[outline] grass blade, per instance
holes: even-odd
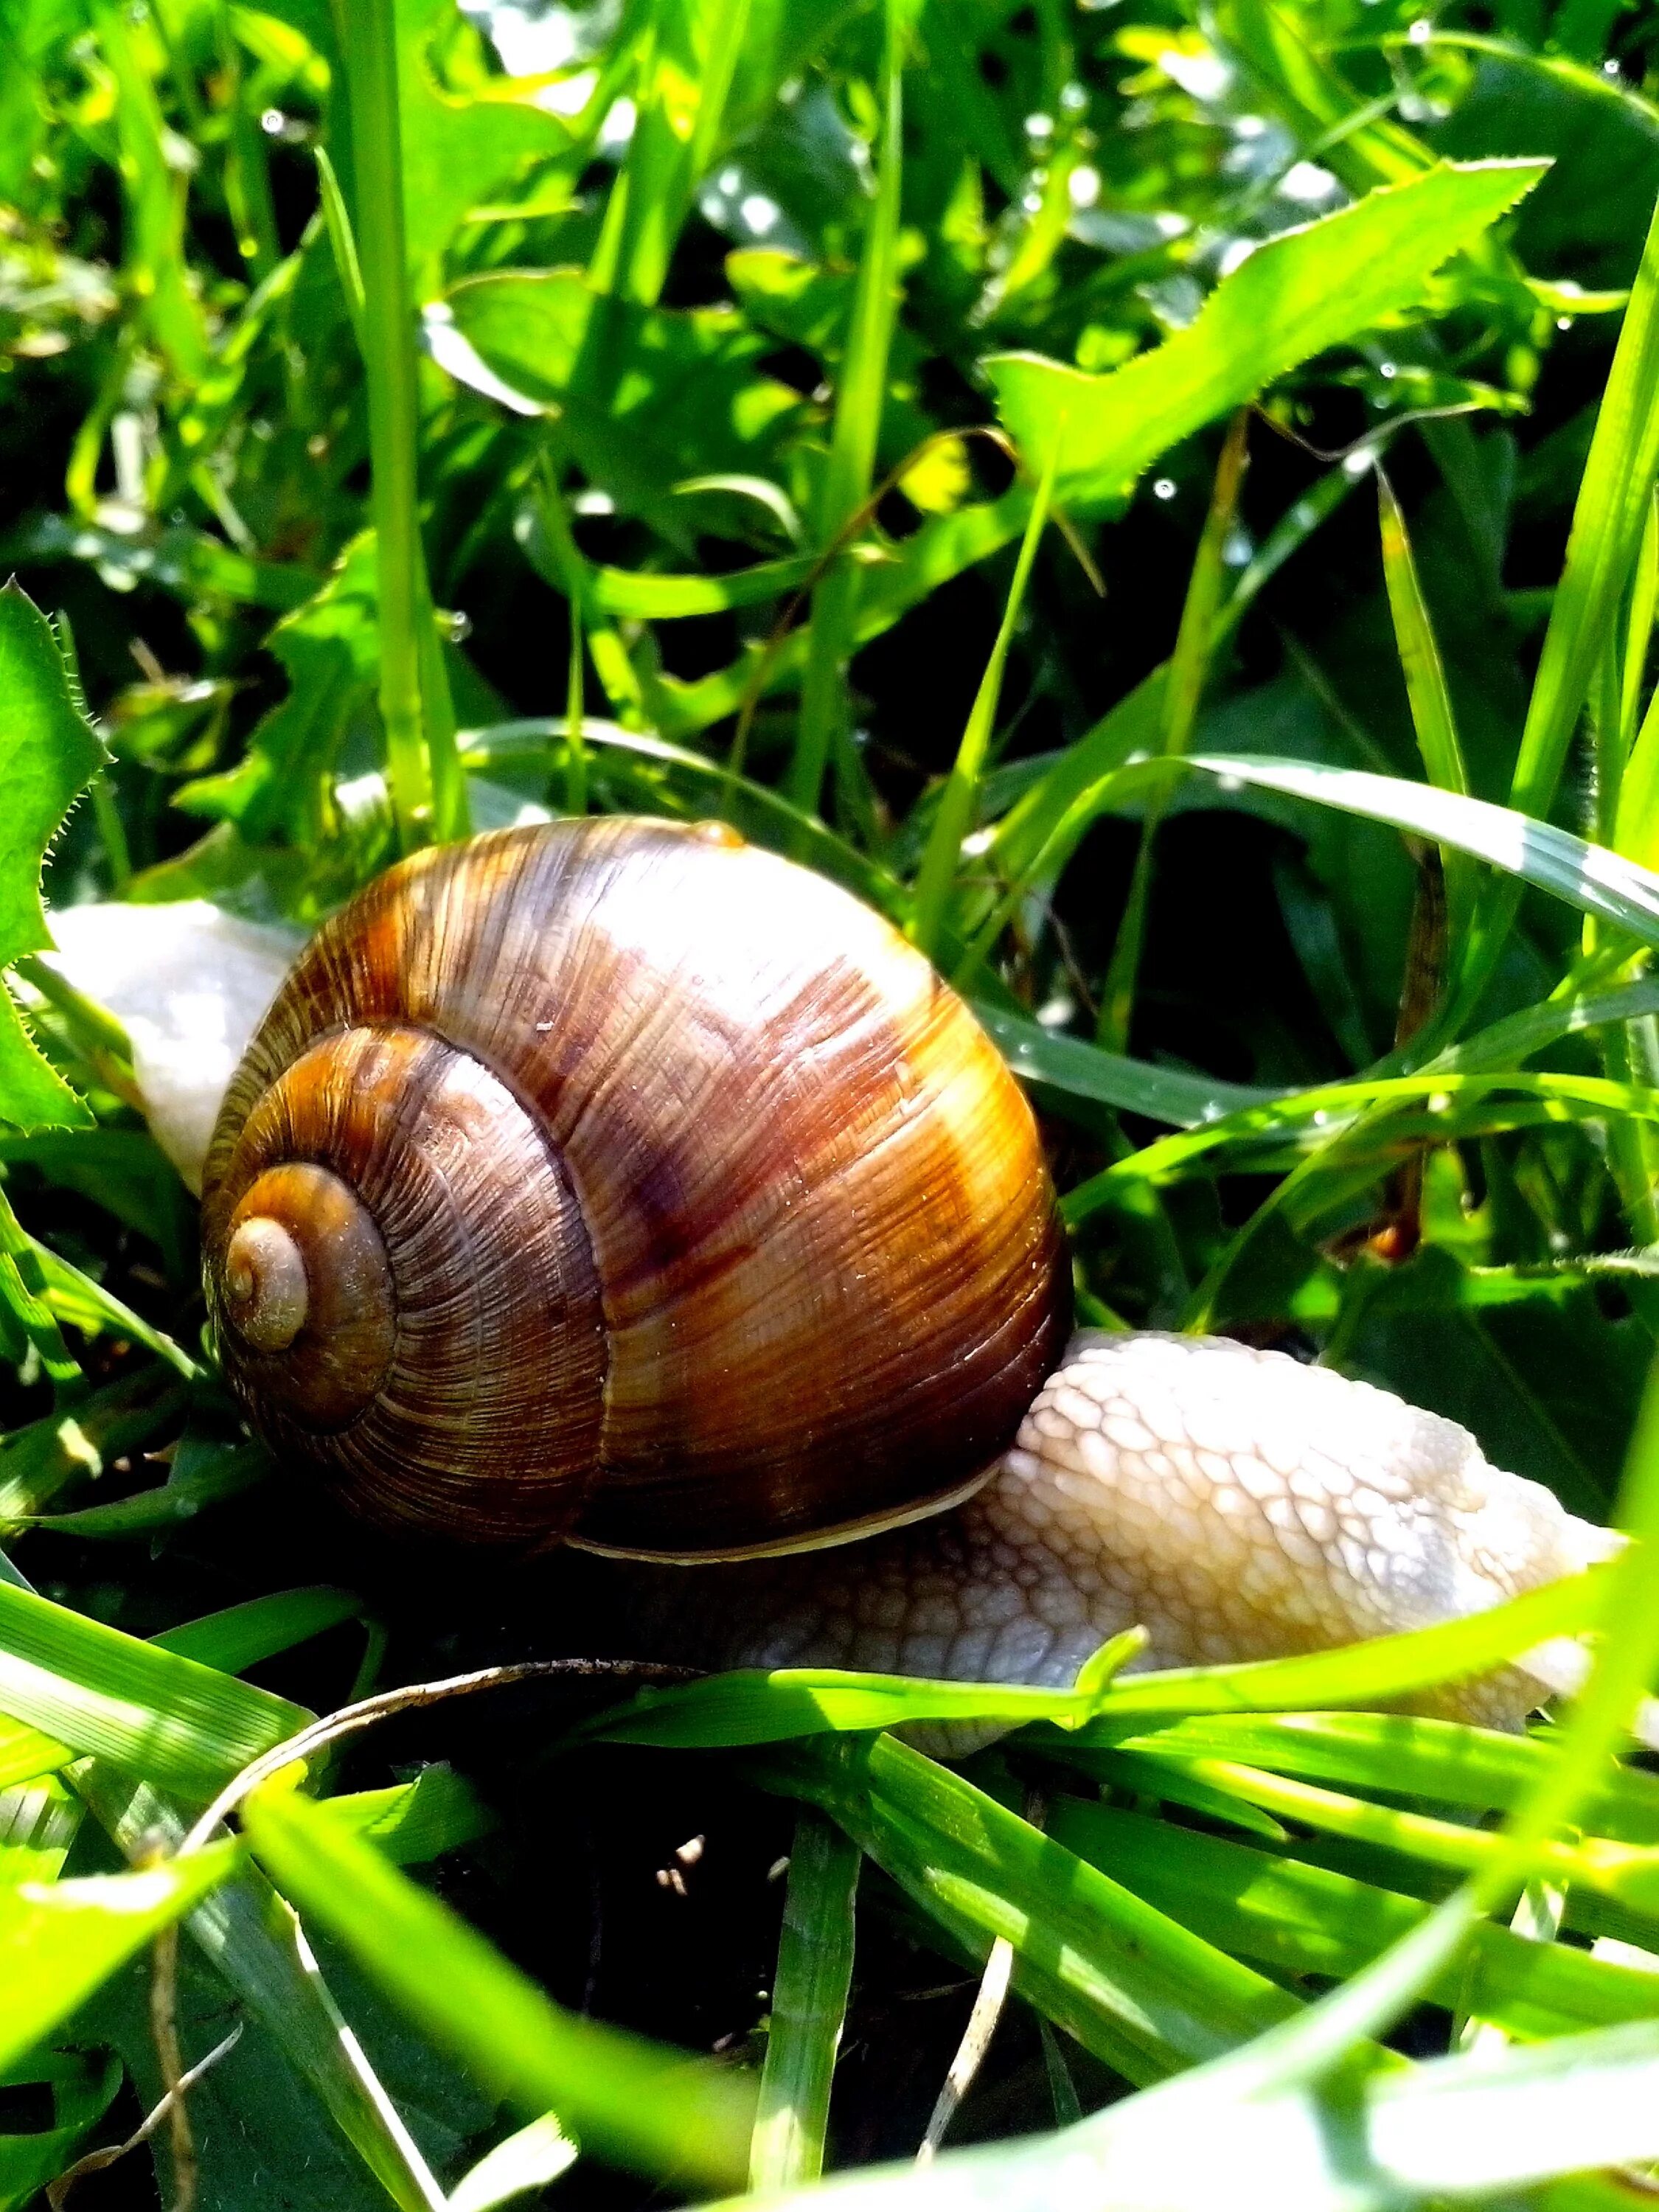
[[[843,1832],[814,1812],[803,1812],[797,1822],[791,1856],[770,2010],[770,2021],[750,2150],[750,2189],[778,2189],[815,2179],[822,2172],[832,2078],[845,2018],[854,1960],[855,1893],[861,1855]]]
[[[870,207],[839,382],[830,457],[823,476],[817,521],[821,548],[830,549],[869,495],[884,398],[888,358],[897,309],[898,244],[902,173],[902,68],[905,0],[886,0],[881,95],[882,123],[875,196]],[[854,641],[860,573],[844,551],[836,557],[814,591],[795,745],[784,788],[791,803],[805,814],[818,811],[825,770],[847,713],[845,668]]]
[[[1224,577],[1224,556],[1248,461],[1248,413],[1242,409],[1233,417],[1217,469],[1209,508],[1188,581],[1177,637],[1161,697],[1160,752],[1167,757],[1186,754],[1215,645]],[[1144,818],[1128,894],[1101,995],[1097,1040],[1106,1051],[1121,1051],[1128,1042],[1152,887],[1152,852],[1164,809],[1163,794],[1155,794]]]
[[[1007,656],[1048,514],[1062,440],[1057,436],[1032,506],[999,628],[963,731],[957,754],[939,799],[915,887],[911,937],[928,958],[936,958],[963,840],[973,826],[980,785],[990,745]]]
[[[96,1754],[186,1796],[204,1800],[254,1757],[289,1736],[308,1717],[300,1707],[194,1661],[158,1648],[19,1589],[0,1583],[0,1709],[82,1753]]]
[[[1386,587],[1414,729],[1428,779],[1437,788],[1467,795],[1469,785],[1441,656],[1420,584],[1403,513],[1389,480],[1380,466],[1376,469],[1380,530]],[[1454,850],[1445,855],[1448,937],[1452,958],[1458,957],[1473,908],[1476,882],[1467,856]]]

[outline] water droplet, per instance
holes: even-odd
[[[1162,501],[1168,501],[1175,496],[1176,487],[1173,480],[1166,477],[1161,477],[1155,481],[1152,488],[1155,497]]]

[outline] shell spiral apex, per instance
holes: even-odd
[[[204,1266],[227,1378],[269,1440],[323,1467],[346,1498],[377,1520],[503,1543],[571,1540],[621,1552],[692,1558],[795,1547],[915,1516],[970,1488],[1005,1449],[1066,1340],[1070,1294],[1053,1193],[1030,1108],[967,1008],[885,922],[825,880],[720,830],[617,817],[498,831],[401,863],[334,917],[299,958],[251,1045],[222,1108],[204,1176]]]

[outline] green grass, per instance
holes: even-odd
[[[1630,2198],[1601,2168],[1659,2160],[1659,1785],[1623,1732],[1659,1666],[1659,13],[1648,0],[677,0],[495,17],[501,51],[449,1],[17,0],[0,14],[0,2212],[133,2130],[182,2065],[242,2033],[188,2094],[201,2211],[474,2212],[516,2197],[633,2206],[742,2188],[777,2197],[1356,2212],[1469,2197],[1595,2212]],[[1295,1661],[1121,1676],[1115,1649],[1059,1693],[798,1670],[613,1695],[565,1680],[420,1708],[309,1753],[246,1800],[232,1843],[190,1837],[204,1805],[323,1716],[386,1687],[615,1644],[581,1568],[389,1553],[241,1435],[203,1346],[193,1207],[136,1114],[128,1038],[41,966],[46,900],[198,898],[309,928],[398,854],[529,811],[723,817],[878,908],[963,987],[1039,1109],[1072,1232],[1079,1311],[1099,1324],[1230,1329],[1389,1384],[1476,1429],[1492,1457],[1642,1538],[1610,1566],[1467,1622]],[[1574,1707],[1520,1739],[1381,1710],[1559,1635],[1589,1632],[1597,1664]],[[910,2167],[986,1966],[1012,1960],[1011,2001],[936,2160]],[[143,2205],[189,2194],[166,2124],[103,2185]],[[947,1764],[894,1731],[964,1723],[1000,1741]]]

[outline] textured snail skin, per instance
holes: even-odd
[[[997,1461],[1065,1341],[1070,1297],[1054,1194],[1029,1105],[966,1006],[886,922],[829,882],[711,826],[616,818],[500,830],[400,863],[326,924],[290,972],[229,1086],[203,1174],[204,1278],[227,1379],[269,1441],[314,1460],[369,1517],[478,1541],[574,1540],[635,1554],[726,1556],[893,1523],[963,1493]],[[264,1222],[266,1245],[302,1255],[310,1308],[291,1342],[240,1328],[226,1268]]]
[[[708,1574],[656,1571],[629,1591],[630,1620],[644,1645],[714,1666],[829,1666],[929,1677],[1064,1686],[1103,1641],[1137,1625],[1149,1634],[1140,1668],[1260,1659],[1312,1651],[1469,1614],[1607,1557],[1618,1540],[1568,1515],[1545,1487],[1490,1466],[1467,1430],[1374,1387],[1224,1339],[1080,1332],[1039,1395],[995,1479],[954,1512],[846,1551],[722,1570],[717,1603]],[[1545,1694],[1538,1679],[1515,1669],[1433,1692],[1422,1711],[1513,1729]]]
[[[720,1665],[819,1664],[967,1680],[1065,1685],[1103,1639],[1136,1624],[1150,1632],[1143,1667],[1279,1656],[1462,1615],[1607,1557],[1618,1538],[1567,1515],[1542,1486],[1491,1467],[1467,1431],[1382,1390],[1224,1340],[1082,1333],[1035,1397],[1015,1444],[988,1485],[955,1510],[837,1550],[700,1569],[609,1566],[638,1653]],[[191,1181],[225,1082],[225,1036],[243,1042],[273,981],[268,945],[246,942],[206,908],[142,964],[121,960],[132,908],[88,908],[56,920],[69,980],[131,1024],[136,1006],[166,1080],[147,1106],[162,1141]],[[1436,1693],[1428,1711],[1513,1729],[1545,1693],[1540,1680],[1519,1668]]]

